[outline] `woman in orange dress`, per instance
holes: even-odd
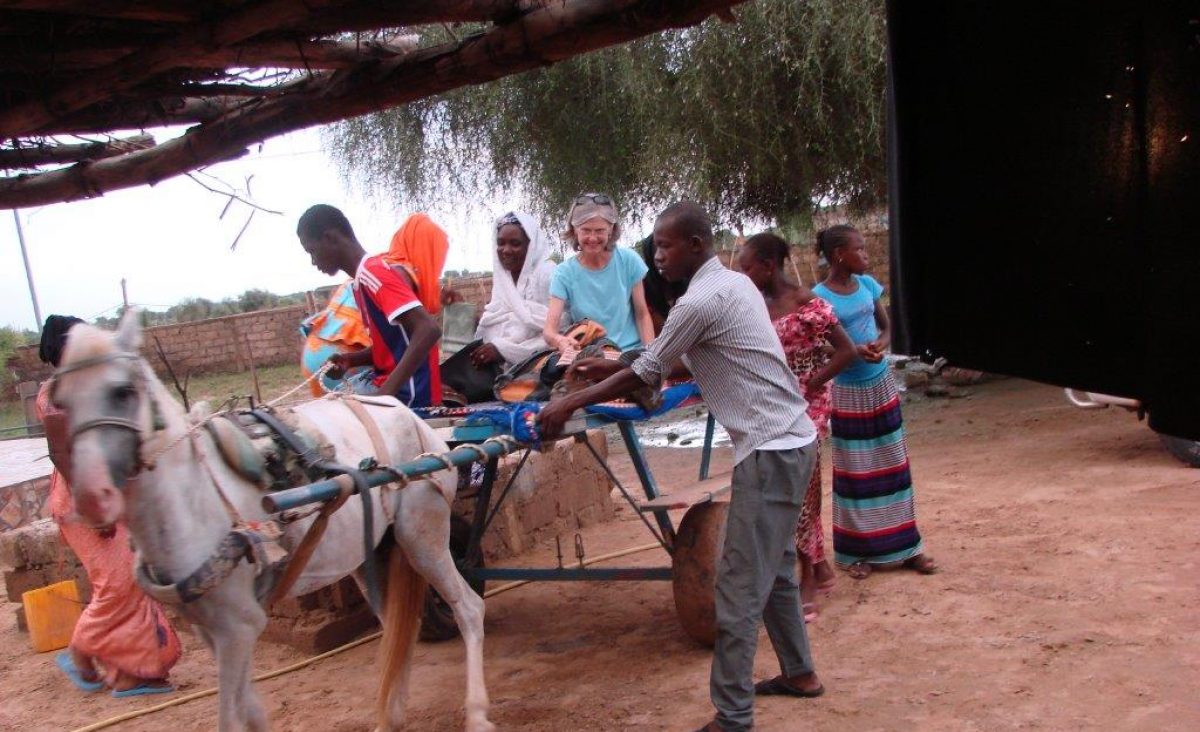
[[[92,597],[75,626],[67,652],[60,653],[55,661],[76,687],[88,692],[108,686],[115,698],[173,691],[166,677],[181,655],[180,640],[160,605],[142,592],[134,578],[134,558],[127,529],[123,524],[99,530],[82,525],[76,517],[70,487],[62,470],[69,471],[69,446],[66,442],[65,417],[50,401],[50,381],[43,383],[36,400],[37,411],[47,427],[47,439],[57,468],[52,472],[48,505],[64,539],[83,564],[92,587]],[[45,322],[39,354],[43,361],[57,367],[70,327],[82,321],[76,318],[52,315]]]

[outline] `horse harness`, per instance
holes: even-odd
[[[283,421],[274,410],[262,408],[215,414],[189,427],[186,432],[146,458],[143,453],[146,440],[145,420],[111,416],[99,417],[74,426],[69,433],[69,445],[82,433],[100,427],[115,427],[133,432],[137,436],[132,477],[155,468],[155,460],[187,439],[231,519],[231,527],[210,556],[185,578],[174,582],[162,576],[137,552],[136,579],[146,594],[161,602],[176,605],[192,603],[223,582],[243,560],[256,565],[255,592],[259,602],[268,608],[288,591],[301,574],[325,530],[329,518],[358,487],[363,496],[366,542],[374,544],[371,495],[360,472],[333,462],[332,447],[320,445]],[[340,494],[317,510],[317,517],[292,553],[284,553],[277,543],[282,533],[278,523],[303,518],[311,513],[286,515],[264,522],[246,522],[224,493],[197,441],[197,430],[206,427],[225,462],[242,477],[272,491],[331,476],[341,487]],[[157,401],[145,387],[148,367],[137,353],[117,352],[79,361],[55,370],[51,387],[52,398],[62,375],[113,362],[130,360],[141,365],[134,372],[134,390],[147,405],[138,404],[139,414],[148,407],[151,435],[167,428]],[[371,441],[376,460],[390,465],[390,455],[378,425],[354,395],[331,395],[344,403],[365,429]],[[380,605],[372,551],[367,551],[368,600],[375,606]],[[376,406],[396,406],[388,402],[368,401]]]

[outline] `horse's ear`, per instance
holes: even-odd
[[[117,328],[115,342],[119,349],[126,352],[139,353],[142,343],[142,330],[140,322],[140,310],[136,308],[130,308],[124,314]]]

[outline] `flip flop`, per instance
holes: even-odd
[[[754,685],[754,694],[767,696],[772,695],[789,696],[801,698],[814,698],[825,694],[825,688],[820,686],[812,690],[799,689],[788,683],[784,677],[780,675],[768,680],[760,681]]]
[[[816,620],[819,616],[819,612],[817,609],[816,603],[802,603],[803,618],[805,623],[809,624]]]
[[[63,651],[55,656],[55,663],[60,669],[75,686],[84,692],[91,693],[98,691],[104,687],[104,683],[100,680],[92,682],[84,679],[75,665],[68,651]]]
[[[112,698],[120,698],[165,693],[170,693],[176,691],[175,687],[171,685],[161,686],[156,686],[148,684],[143,684],[131,688],[119,691],[115,690],[111,693]]]

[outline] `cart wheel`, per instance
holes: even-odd
[[[443,641],[458,637],[460,632],[454,618],[452,608],[431,586],[426,593],[424,610],[418,638],[425,641]],[[466,569],[484,567],[484,561],[481,556],[471,563],[467,563],[466,554],[472,525],[458,516],[451,516],[450,539],[450,549],[461,574]],[[467,580],[474,592],[482,596],[485,584],[484,580]]]
[[[724,541],[728,502],[709,502],[692,506],[685,514],[678,529],[672,560],[673,589],[677,615],[686,633],[700,644],[710,647],[715,643],[716,633],[715,602],[715,583],[718,564]]]
[[[1159,434],[1161,442],[1172,455],[1189,466],[1195,468],[1200,468],[1200,442],[1163,434]]]

